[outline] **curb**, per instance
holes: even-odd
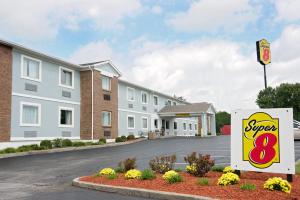
[[[88,182],[80,181],[80,176],[79,178],[75,178],[72,183],[73,186],[89,189],[105,192],[111,193],[115,193],[123,195],[146,198],[164,200],[212,200],[212,198],[195,195],[184,194],[171,192],[158,191],[154,190],[135,188],[119,186],[105,185],[101,184],[97,184]]]
[[[64,152],[75,151],[93,149],[97,149],[109,147],[122,146],[124,145],[136,143],[142,141],[147,140],[147,138],[140,138],[142,139],[138,139],[130,141],[117,143],[111,143],[100,145],[88,146],[76,147],[72,147],[60,148],[45,150],[40,150],[24,152],[14,153],[0,155],[0,159],[15,157],[18,157],[32,155],[47,154]]]

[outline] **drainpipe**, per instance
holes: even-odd
[[[92,77],[92,86],[91,84],[92,88],[92,96],[91,94],[92,98],[91,103],[92,105],[92,109],[91,107],[92,111],[92,137],[91,137],[93,141],[94,139],[94,68],[91,66],[89,66],[90,71],[91,69]]]

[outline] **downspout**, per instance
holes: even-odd
[[[89,66],[90,71],[91,69],[92,77],[92,86],[91,84],[92,88],[92,96],[91,94],[92,98],[91,103],[92,104],[91,108],[92,106],[91,110],[92,108],[92,134],[91,139],[94,140],[94,70],[92,66]]]

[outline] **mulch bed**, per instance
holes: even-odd
[[[197,195],[215,198],[220,199],[254,199],[256,200],[261,199],[268,200],[295,199],[300,199],[300,175],[295,175],[292,185],[292,192],[289,194],[278,191],[271,191],[263,189],[263,185],[266,180],[271,177],[279,177],[286,178],[286,175],[278,174],[267,173],[245,172],[242,173],[240,179],[240,183],[236,185],[224,186],[218,186],[217,183],[218,178],[222,175],[218,172],[209,172],[206,176],[209,181],[209,186],[203,186],[197,185],[197,180],[198,178],[184,172],[180,172],[184,180],[180,183],[170,184],[166,182],[162,179],[162,175],[158,174],[155,180],[125,180],[124,174],[118,174],[118,178],[110,180],[105,177],[89,176],[81,177],[80,180],[83,181],[109,185],[130,187],[172,192]],[[245,183],[249,183],[256,185],[256,189],[252,191],[246,190],[241,190],[240,186]]]

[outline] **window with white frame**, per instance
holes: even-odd
[[[41,105],[39,104],[23,102],[21,102],[20,125],[23,126],[40,126],[41,122]]]
[[[157,130],[158,126],[158,119],[155,119],[154,122],[154,126]]]
[[[111,89],[111,78],[106,76],[102,76],[102,89],[108,91],[112,90]]]
[[[141,92],[142,102],[143,104],[147,104],[148,100],[148,96],[146,92]]]
[[[153,96],[153,101],[155,106],[158,106],[158,96]]]
[[[197,130],[197,124],[195,124],[195,130]]]
[[[111,112],[107,111],[102,111],[102,125],[105,126],[111,126]]]
[[[127,90],[127,100],[130,101],[135,101],[135,89],[131,88],[128,87]]]
[[[73,108],[59,107],[59,127],[73,127],[74,123],[74,110]]]
[[[186,131],[187,130],[186,123],[183,123],[183,130]]]
[[[60,81],[59,85],[64,87],[73,88],[74,88],[74,71],[63,67],[60,67],[59,76]]]
[[[142,117],[142,129],[148,129],[148,118],[146,117]]]
[[[30,57],[26,56],[23,55],[21,59],[22,59],[21,63],[21,77],[27,79],[35,81],[41,81],[41,61]]]
[[[192,124],[189,124],[189,130],[192,130]]]
[[[128,129],[134,129],[135,127],[135,117],[131,115],[128,115],[127,118],[127,125]]]
[[[177,122],[174,122],[174,130],[177,130]]]

